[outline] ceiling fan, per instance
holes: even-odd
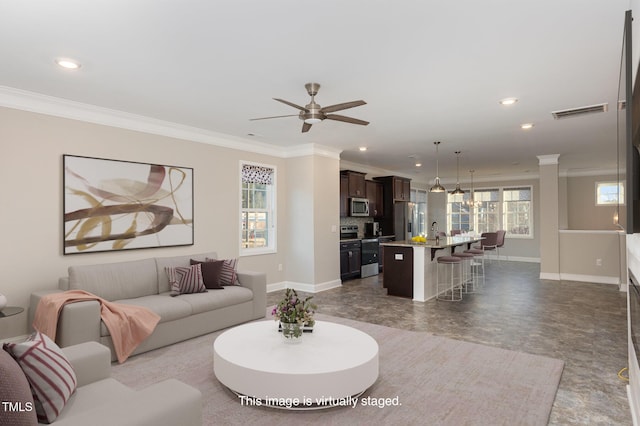
[[[320,122],[326,119],[361,125],[368,125],[370,122],[354,118],[336,114],[329,114],[334,112],[367,104],[362,100],[354,101],[322,107],[314,101],[320,87],[319,83],[308,83],[304,85],[311,98],[310,103],[303,107],[282,99],[276,98],[272,98],[275,100],[300,110],[298,114],[275,116],[250,119],[251,121],[258,120],[296,116],[304,121],[302,128],[302,132],[308,132],[312,125]]]

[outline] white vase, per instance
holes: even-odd
[[[7,303],[7,299],[5,295],[0,294],[0,310],[1,310],[5,307]]]

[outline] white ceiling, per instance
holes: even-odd
[[[166,0],[89,0],[2,0],[0,10],[0,85],[126,112],[242,138],[248,141],[290,147],[312,143],[340,149],[344,160],[393,171],[426,183],[435,177],[435,140],[440,140],[440,175],[444,182],[455,181],[456,163],[454,151],[460,150],[461,180],[468,180],[468,169],[476,169],[475,178],[497,179],[538,174],[538,155],[560,154],[560,169],[569,173],[616,168],[616,110],[624,15],[630,0],[443,1],[427,0],[328,0],[313,2],[306,0]],[[310,100],[303,85],[309,81],[322,84],[316,100],[321,106],[362,99],[368,104],[339,113],[371,122],[367,127],[326,120],[314,126],[309,133],[301,133],[302,122],[296,117],[249,122],[249,118],[293,114],[298,111],[271,98],[278,97],[303,106]],[[609,112],[555,121],[551,111],[604,103],[609,103]],[[70,72],[55,67],[55,57],[71,57],[83,63],[79,70]],[[520,101],[510,107],[500,106],[499,99],[516,96]],[[535,122],[533,130],[521,131],[520,123]],[[416,159],[425,164],[418,170],[414,165]],[[369,148],[365,153],[357,151],[363,145]]]

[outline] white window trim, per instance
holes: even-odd
[[[503,194],[505,190],[528,187],[531,191],[531,201],[530,199],[531,207],[530,230],[530,235],[511,234],[507,233],[505,236],[506,239],[535,239],[534,216],[535,212],[534,197],[534,186],[530,184],[526,184],[524,185],[498,186],[480,187],[474,188],[474,192],[478,192],[483,191],[497,189],[499,193],[499,197],[498,206],[499,210],[497,214],[499,219],[500,225],[505,231],[504,216],[504,198]],[[474,211],[473,210],[474,221],[473,226],[475,227],[475,217],[476,213],[475,209],[478,207],[473,207]],[[449,216],[447,212],[447,226],[449,226]],[[465,191],[470,191],[470,188],[464,188]],[[474,232],[478,232],[475,229]],[[448,205],[446,209],[448,209]],[[448,197],[447,202],[448,204]]]
[[[238,227],[239,256],[241,257],[271,254],[277,253],[277,171],[277,167],[274,165],[253,162],[241,160],[239,163],[238,177],[239,185],[238,216],[239,220]],[[242,171],[244,165],[247,165],[270,168],[274,170],[272,188],[271,194],[272,198],[271,202],[273,215],[272,220],[272,226],[273,230],[270,234],[272,243],[270,247],[248,248],[242,248],[242,210]]]
[[[622,206],[626,205],[626,197],[623,192],[622,200],[618,200],[618,202],[614,203],[598,203],[598,186],[601,184],[618,184],[622,186],[623,191],[626,191],[626,186],[624,181],[619,182],[612,180],[608,180],[604,181],[596,181],[594,189],[595,199],[595,206],[600,207],[609,207]]]
[[[530,188],[531,194],[531,200],[529,201],[531,206],[530,231],[530,235],[511,234],[507,233],[505,236],[506,239],[534,239],[535,231],[534,225],[535,221],[534,218],[535,209],[534,200],[534,185],[517,185],[515,186],[509,186],[500,188],[500,199],[501,197],[500,209],[503,210],[504,202],[503,191],[515,188],[522,188],[526,187]],[[501,210],[501,222],[505,221],[504,220],[504,215]],[[502,225],[504,226],[504,222]]]

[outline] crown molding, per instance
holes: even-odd
[[[339,160],[342,169],[355,169],[375,175],[397,175],[411,179],[417,183],[428,185],[429,178],[399,173],[362,164],[340,160],[342,150],[318,144],[307,144],[290,147],[284,147],[265,143],[157,119],[46,95],[5,86],[0,86],[0,107],[4,107],[86,122],[201,143],[237,150],[250,152],[282,158],[291,158],[314,155],[326,157]],[[558,175],[565,177],[615,175],[619,172],[614,169],[608,170],[561,170]],[[526,175],[475,177],[474,182],[496,182],[500,181],[538,179],[539,175],[531,173]],[[558,164],[559,154],[537,156],[541,165]],[[450,184],[449,180],[443,179],[443,183]]]
[[[290,158],[311,155],[317,155],[338,159],[342,150],[315,144],[309,144],[292,147],[285,147],[248,140],[234,136],[215,132],[148,117],[64,99],[0,85],[0,106],[15,109],[86,122],[185,140],[282,158]]]
[[[541,155],[537,156],[537,157],[539,161],[539,165],[557,165],[559,162],[559,158],[560,154],[552,154],[548,155]]]
[[[342,150],[335,148],[317,144],[310,143],[292,147],[288,147],[284,152],[282,156],[285,158],[291,158],[314,155],[315,156],[321,156],[333,159],[339,160]]]

